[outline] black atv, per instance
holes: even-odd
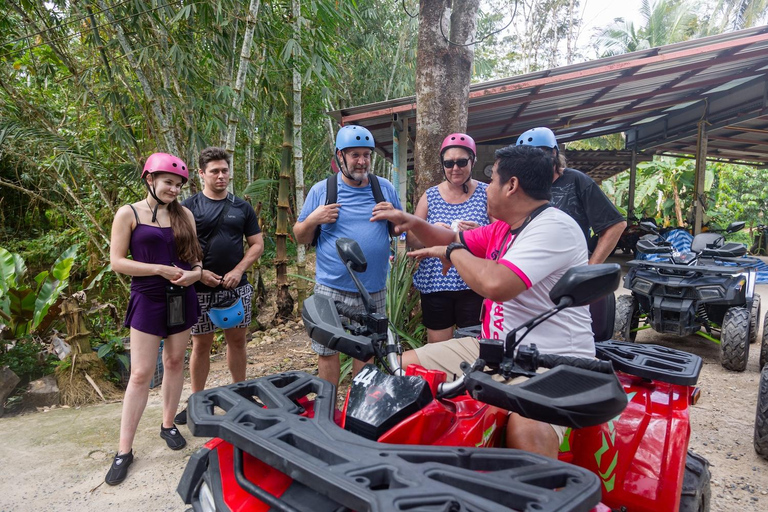
[[[744,229],[744,222],[734,222],[721,232],[712,231],[695,235],[690,252],[678,253],[670,243],[659,238],[639,240],[637,244],[638,251],[645,254],[664,255],[665,261],[633,260],[627,263],[630,269],[624,279],[624,287],[633,293],[617,297],[614,339],[634,342],[638,329],[651,328],[658,332],[684,336],[696,334],[721,345],[721,366],[732,371],[744,371],[747,365],[749,345],[757,340],[760,296],[755,293],[756,272],[753,260],[742,258],[746,253],[746,245],[725,241],[724,235]],[[653,225],[648,223],[647,228],[652,229]]]

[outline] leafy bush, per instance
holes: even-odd
[[[45,345],[36,339],[31,337],[25,337],[18,339],[13,345],[3,345],[3,349],[0,352],[0,367],[7,365],[20,379],[20,387],[43,376],[53,373],[58,360],[54,355],[47,353]]]
[[[125,349],[123,338],[119,336],[110,336],[105,342],[98,344],[93,347],[97,352],[97,356],[103,360],[109,371],[108,379],[116,383],[122,383],[121,366],[126,369],[130,367],[130,362]]]
[[[51,307],[59,301],[62,291],[67,287],[78,246],[74,245],[63,252],[54,263],[51,271],[43,271],[35,276],[32,283],[26,282],[27,270],[25,262],[20,256],[0,247],[0,319],[8,324],[14,338],[34,332],[46,320]]]

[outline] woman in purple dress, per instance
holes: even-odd
[[[133,460],[132,446],[137,427],[147,402],[150,382],[155,370],[160,343],[164,338],[163,358],[164,374],[162,382],[163,416],[160,435],[171,449],[178,450],[187,444],[173,423],[182,390],[184,357],[192,326],[197,322],[199,307],[193,285],[202,275],[202,253],[197,237],[193,214],[176,200],[190,173],[181,159],[165,153],[154,153],[147,159],[141,177],[148,190],[145,200],[120,207],[112,224],[110,259],[114,272],[132,276],[130,297],[125,322],[130,331],[131,374],[124,397],[118,451],[105,479],[106,484],[115,485],[123,481]]]

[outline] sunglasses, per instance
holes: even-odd
[[[454,165],[456,165],[461,168],[467,166],[470,161],[470,159],[464,158],[463,159],[453,160],[447,160],[443,161],[443,165],[446,169],[450,169],[454,167]]]

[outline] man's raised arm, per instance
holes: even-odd
[[[371,219],[372,222],[384,220],[391,222],[395,227],[395,231],[399,234],[406,232],[410,233],[416,236],[425,247],[447,245],[451,243],[460,241],[458,234],[449,229],[428,223],[427,221],[416,216],[396,209],[375,211]]]

